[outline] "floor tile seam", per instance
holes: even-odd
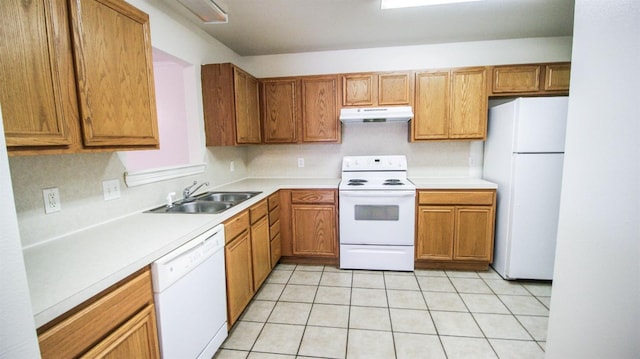
[[[487,339],[491,338],[487,336],[477,319],[475,314],[488,314],[497,315],[510,316],[514,318],[517,322],[525,331],[529,336],[531,341],[535,341],[535,339],[533,336],[526,328],[517,318],[515,315],[510,314],[490,313],[471,313],[472,316],[474,320]],[[493,338],[496,339],[509,339],[507,338]]]
[[[500,295],[497,295],[498,298],[511,314],[515,315],[513,316],[520,315],[535,315],[533,314],[517,313],[513,312],[500,296],[502,296]],[[550,308],[549,308],[543,303],[534,296],[530,296],[536,299],[546,310],[547,308],[547,314],[545,315],[539,315],[537,316],[549,317]],[[518,297],[526,297],[524,296],[515,296]],[[508,296],[506,295],[502,295],[503,296]],[[514,296],[516,295],[511,295]]]
[[[533,340],[538,341],[528,328],[521,322],[520,317],[519,319],[517,315],[514,315],[515,320],[520,324],[531,338],[533,338]],[[537,316],[540,317],[547,318],[549,317],[541,316]],[[543,350],[544,352],[544,348],[542,348]],[[522,316],[524,316],[523,314]]]

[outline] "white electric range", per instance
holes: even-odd
[[[414,270],[415,186],[407,177],[407,157],[400,155],[393,156],[347,156],[343,158],[342,169],[342,177],[339,187],[340,213],[339,217],[340,227],[340,268],[349,269],[413,271]]]

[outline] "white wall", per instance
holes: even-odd
[[[636,0],[605,1],[590,0],[576,0],[571,89],[569,108],[564,171],[553,291],[547,341],[547,358],[640,358],[640,142],[637,137],[640,130],[640,3]]]
[[[542,62],[569,61],[571,57],[571,37],[555,37],[551,38],[536,38],[455,43],[366,49],[314,52],[294,54],[254,56],[241,58],[240,66],[257,77],[269,77],[354,72],[407,70],[455,67]]]
[[[2,118],[0,112],[0,174],[0,180],[0,229],[0,358],[14,359],[39,357],[39,351],[31,305],[17,219],[15,209],[10,177],[5,175],[9,170]]]

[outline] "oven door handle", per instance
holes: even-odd
[[[415,197],[416,194],[415,191],[347,191],[349,192],[342,191],[344,192],[339,192],[339,196],[348,197],[370,197],[368,198],[377,197],[375,198],[382,197]]]

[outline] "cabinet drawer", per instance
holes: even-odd
[[[99,295],[97,300],[93,300],[90,304],[41,333],[38,337],[42,358],[69,358],[78,356],[122,324],[136,313],[153,301],[152,283],[150,271],[147,269],[135,277],[127,279],[116,285],[114,289],[107,290]]]
[[[277,235],[280,233],[280,222],[279,220],[277,221],[271,225],[270,226],[270,238],[272,239]]]
[[[493,189],[488,191],[419,191],[418,196],[418,201],[420,205],[427,204],[460,205],[466,204],[483,205],[493,205],[494,201],[495,192]]]
[[[291,194],[291,203],[335,203],[335,191],[331,190],[294,190]]]
[[[276,208],[279,207],[280,203],[280,197],[279,192],[276,192],[268,197],[268,207],[269,211],[271,211]]]
[[[269,213],[269,224],[272,225],[279,220],[280,216],[280,210],[278,207],[277,209],[270,212]]]
[[[250,208],[250,216],[251,224],[253,224],[267,214],[267,202],[268,201],[264,200],[262,201],[256,205]]]
[[[225,242],[229,243],[236,237],[240,234],[245,231],[249,228],[249,211],[244,211],[224,223],[225,229]]]

